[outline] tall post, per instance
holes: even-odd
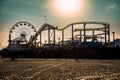
[[[50,27],[48,25],[48,44],[50,44]]]
[[[110,42],[110,26],[108,24],[108,39]]]
[[[62,41],[64,45],[64,28],[62,31]]]
[[[34,46],[37,47],[36,38],[34,41]],[[35,37],[34,35],[33,38]]]
[[[115,32],[112,32],[113,36],[113,41],[115,41]]]
[[[55,35],[55,29],[53,29],[54,33],[54,46],[55,44],[55,40],[56,36]]]
[[[71,28],[72,33],[71,31],[72,35],[72,43],[73,45],[74,37],[73,26],[72,24],[72,30]]]
[[[41,31],[40,34],[40,48],[41,46],[41,42],[42,44],[41,37]]]
[[[80,40],[79,45],[81,45],[82,39],[82,33],[80,29]]]
[[[92,30],[92,39],[94,43],[94,36],[95,38],[94,34],[94,30]]]
[[[84,30],[84,42],[86,42],[86,29],[85,31],[86,27],[86,24],[84,22],[83,26]]]
[[[92,30],[92,44],[94,47],[94,38],[95,40],[94,30]]]
[[[105,38],[105,48],[106,46],[107,39],[106,36],[107,38],[106,34],[107,36],[106,30],[107,32],[106,27],[107,27],[106,24],[104,24],[105,28],[105,36],[104,34]]]
[[[108,43],[110,47],[110,27],[111,26],[107,25],[108,29]]]

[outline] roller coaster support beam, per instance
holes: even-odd
[[[108,24],[108,40],[110,44],[110,26]]]
[[[82,31],[80,31],[80,40],[79,45],[81,45],[82,39]]]
[[[94,40],[94,35],[95,37],[94,32],[96,31],[92,30],[92,35],[93,35],[92,39]]]
[[[105,30],[105,35],[104,33],[105,39],[105,48],[106,46],[107,38],[106,34],[108,33],[106,33],[107,29],[106,31],[107,27],[107,26],[108,25],[104,24]]]
[[[48,25],[48,44],[50,44],[50,27]]]
[[[86,42],[86,29],[85,31],[86,27],[86,24],[84,22],[83,26],[84,30],[84,42]]]
[[[64,45],[64,29],[62,29],[62,41]]]
[[[42,36],[40,32],[40,46],[41,48],[41,43],[42,41],[41,42],[42,38],[41,39]]]
[[[54,46],[55,44],[55,40],[56,36],[55,33],[55,29],[53,29],[54,33]]]
[[[93,29],[92,31],[92,41],[93,45],[94,43],[95,33],[94,35],[95,31]]]

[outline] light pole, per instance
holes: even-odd
[[[115,32],[112,32],[113,36],[113,41],[115,41]]]
[[[113,36],[113,41],[115,47],[116,45],[115,36],[115,32],[112,32]]]

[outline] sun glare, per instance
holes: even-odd
[[[65,11],[69,11],[74,10],[77,8],[78,4],[78,0],[60,0],[58,3],[58,7],[63,10]]]
[[[53,0],[54,5],[53,3],[55,10],[56,12],[57,10],[57,13],[61,14],[59,15],[69,16],[73,16],[77,14],[81,11],[82,12],[85,8],[85,1],[87,0]]]

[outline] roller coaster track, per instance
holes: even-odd
[[[69,24],[63,28],[58,30],[63,30],[71,26],[71,25],[82,24],[97,24],[104,25],[108,25],[109,27],[110,24],[102,22],[91,21],[88,21],[84,22],[77,22]]]
[[[91,21],[87,21],[85,22],[79,22],[71,23],[64,27],[60,29],[59,29],[56,27],[47,23],[43,24],[36,33],[33,38],[32,37],[28,43],[28,45],[32,44],[33,42],[42,31],[47,30],[49,29],[47,28],[51,29],[54,29],[60,31],[67,29],[67,28],[73,26],[71,25],[83,24],[87,25],[85,24],[95,24],[106,25],[107,29],[110,25],[110,24],[102,22]],[[93,30],[97,30],[104,31],[104,27],[100,28],[96,28],[92,29],[93,28],[86,29],[86,31]],[[75,31],[84,30],[82,29],[75,29]],[[100,35],[101,35],[101,34],[100,33]]]
[[[48,28],[53,29],[55,29],[55,27],[49,24],[46,23],[42,25],[33,37],[33,39],[32,37],[28,43],[28,45],[32,44],[33,42],[41,32],[48,29]]]
[[[88,28],[84,30],[87,31],[96,30],[100,31],[104,31],[104,27],[102,28]],[[84,29],[75,29],[75,31],[83,31]]]

